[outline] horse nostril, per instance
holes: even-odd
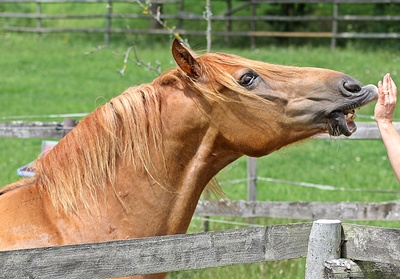
[[[361,89],[362,89],[360,84],[352,82],[344,82],[343,87],[348,91],[352,93],[357,93],[361,91]]]

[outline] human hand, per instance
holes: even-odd
[[[392,122],[393,115],[397,102],[397,88],[389,73],[384,76],[383,81],[379,81],[378,86],[378,100],[375,107],[374,114],[375,119],[378,124],[386,124]]]

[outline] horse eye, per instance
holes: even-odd
[[[247,72],[249,73],[245,73],[239,80],[239,84],[245,87],[249,87],[254,84],[255,80],[258,78],[258,74],[254,72]]]

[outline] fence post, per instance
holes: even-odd
[[[330,46],[333,51],[336,47],[336,43],[337,41],[336,37],[338,30],[338,9],[339,11],[338,5],[340,4],[336,3],[336,0],[335,0],[333,6],[333,12],[332,29],[331,46]]]
[[[247,190],[247,197],[248,201],[256,201],[257,199],[257,159],[252,157],[248,157],[247,162],[247,176],[248,180],[247,185],[248,189]]]
[[[251,23],[250,21],[251,28],[251,32],[255,32],[256,30],[256,24],[257,24],[255,20],[252,19],[257,15],[256,14],[256,3],[255,5],[254,0],[251,0],[251,14],[252,18]],[[256,40],[255,36],[251,36],[251,48],[254,49],[256,48]]]
[[[211,0],[206,0],[206,9],[204,15],[204,17],[207,23],[206,35],[207,47],[207,52],[209,52],[211,51],[212,37],[211,35],[212,31],[212,15],[211,4]]]
[[[104,41],[105,45],[109,45],[110,39],[111,30],[112,12],[112,0],[109,0],[107,3],[107,7],[106,22],[104,38]]]
[[[318,220],[313,222],[309,238],[308,251],[306,261],[306,270],[305,279],[317,279],[324,278],[324,262],[328,260],[336,259],[340,257],[341,231],[341,221],[337,220]]]
[[[232,0],[226,0],[227,7],[227,11],[225,15],[229,18],[225,21],[226,29],[226,33],[228,34],[224,36],[224,41],[229,45],[231,44],[232,38],[229,34],[232,30],[232,21],[230,18],[231,14],[230,12],[232,9]]]
[[[38,35],[40,36],[42,35],[41,30],[42,25],[41,24],[41,4],[42,3],[38,2],[36,4],[36,12],[38,17],[37,18],[36,27],[38,31]]]

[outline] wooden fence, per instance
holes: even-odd
[[[346,30],[340,30],[340,23],[347,22],[363,22],[367,25],[374,22],[400,22],[400,16],[394,15],[363,15],[340,14],[340,6],[357,3],[374,3],[384,5],[400,3],[400,0],[247,0],[241,1],[234,6],[232,0],[225,0],[213,1],[210,5],[211,10],[205,13],[197,13],[189,9],[192,5],[199,5],[199,0],[153,0],[150,9],[144,1],[134,0],[0,0],[0,5],[5,6],[3,10],[7,11],[7,5],[19,3],[24,4],[32,3],[36,5],[36,10],[31,12],[0,12],[0,18],[11,19],[25,19],[36,20],[36,26],[2,26],[0,30],[8,31],[41,33],[70,32],[104,33],[105,44],[109,43],[111,34],[120,33],[151,34],[171,34],[210,36],[224,36],[228,42],[232,36],[250,37],[251,45],[255,48],[255,37],[291,37],[314,38],[327,38],[331,40],[331,48],[335,47],[338,39],[361,38],[375,39],[400,38],[400,33],[386,31],[379,33],[355,32],[346,32]],[[331,14],[315,16],[307,15],[267,15],[257,12],[263,5],[278,4],[300,4],[308,4],[323,3],[331,5]],[[46,13],[43,6],[54,4],[65,4],[68,3],[80,4],[85,3],[102,4],[104,12],[97,14],[56,14]],[[264,30],[256,25],[263,22],[322,22],[331,27],[311,32],[295,31],[281,31],[272,29]],[[54,27],[50,24],[44,25],[43,20],[71,20],[74,19],[104,19],[103,28],[83,27]],[[115,12],[114,6],[118,3],[130,3],[138,7],[139,1],[143,7],[142,11],[122,14]],[[219,15],[212,15],[213,4],[226,2],[226,11]],[[114,22],[119,19],[132,21],[129,28],[122,28],[114,27]],[[147,22],[151,23],[144,28],[134,28],[137,22]],[[161,22],[173,22],[174,26],[163,28]],[[167,12],[161,9],[162,5],[175,6]],[[233,26],[235,22],[243,23]],[[208,26],[204,27],[207,20]]]
[[[195,215],[211,217],[211,216],[238,217],[248,218],[259,217],[282,218],[306,220],[325,219],[333,219],[365,221],[400,221],[400,202],[379,202],[375,203],[367,202],[305,202],[301,201],[287,202],[274,202],[234,200],[216,201],[210,201],[202,200],[197,205]]]
[[[400,278],[400,230],[347,224],[341,225],[340,221],[319,220],[312,223],[301,223],[211,232],[189,235],[175,235],[107,242],[9,251],[0,252],[0,278],[58,278],[67,279],[104,278],[206,268],[260,262],[273,261],[306,257],[306,279],[327,278]]]

